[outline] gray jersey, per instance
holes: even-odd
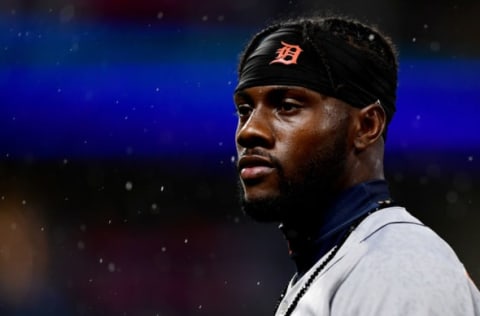
[[[420,316],[433,315],[457,315],[461,316],[480,315],[480,292],[469,277],[463,265],[449,245],[433,231],[401,207],[390,207],[374,213],[365,219],[350,235],[333,259],[323,269],[311,284],[293,312],[291,316],[328,316],[363,316],[382,315],[395,316],[416,315]],[[328,253],[294,284],[290,283],[283,299],[275,316],[282,316],[315,269],[328,257]]]

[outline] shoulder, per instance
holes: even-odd
[[[385,263],[396,265],[407,263],[413,264],[412,260],[416,259],[420,260],[414,263],[419,266],[426,266],[431,268],[451,265],[463,269],[463,265],[460,262],[455,252],[445,240],[429,227],[412,215],[404,207],[391,207],[377,213],[373,214],[362,223],[358,228],[357,238],[356,242],[365,244],[366,248],[364,255],[364,260],[380,260]]]
[[[416,282],[429,277],[436,278],[442,276],[461,274],[465,273],[463,265],[460,261],[455,252],[446,241],[435,232],[412,215],[402,207],[392,207],[371,215],[359,228],[356,242],[364,245],[365,251],[358,263],[359,268],[375,269],[376,274],[381,274],[402,276],[402,281],[411,281]]]
[[[373,214],[361,224],[350,242],[349,248],[353,249],[357,247],[364,249],[354,260],[355,262],[339,285],[335,296],[337,304],[337,308],[347,302],[340,303],[348,296],[350,299],[349,307],[353,308],[369,304],[370,308],[378,308],[384,313],[392,309],[396,308],[404,314],[414,315],[420,311],[425,313],[449,311],[468,316],[467,310],[473,305],[467,301],[471,298],[469,282],[465,269],[453,250],[440,236],[401,207],[392,207]],[[348,260],[349,254],[347,250],[343,259]]]

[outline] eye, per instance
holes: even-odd
[[[301,104],[297,101],[292,99],[284,99],[280,101],[278,106],[277,109],[280,112],[286,114],[292,114],[297,111],[301,108]]]
[[[246,117],[250,115],[253,109],[254,108],[250,105],[246,103],[242,103],[244,104],[240,104],[236,105],[236,113],[238,117]]]

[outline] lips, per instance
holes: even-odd
[[[255,180],[259,179],[263,177],[272,172],[273,166],[270,160],[262,156],[254,155],[250,155],[248,156],[243,156],[239,159],[238,164],[238,169],[241,177],[243,181]]]

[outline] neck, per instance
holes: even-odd
[[[373,209],[378,208],[378,201],[384,200],[390,198],[388,187],[385,180],[375,180],[356,185],[346,190],[337,196],[333,202],[320,214],[313,215],[306,220],[289,221],[282,224],[281,228],[288,242],[290,255],[295,262],[299,273],[304,273],[320,258],[334,246],[353,222]]]

